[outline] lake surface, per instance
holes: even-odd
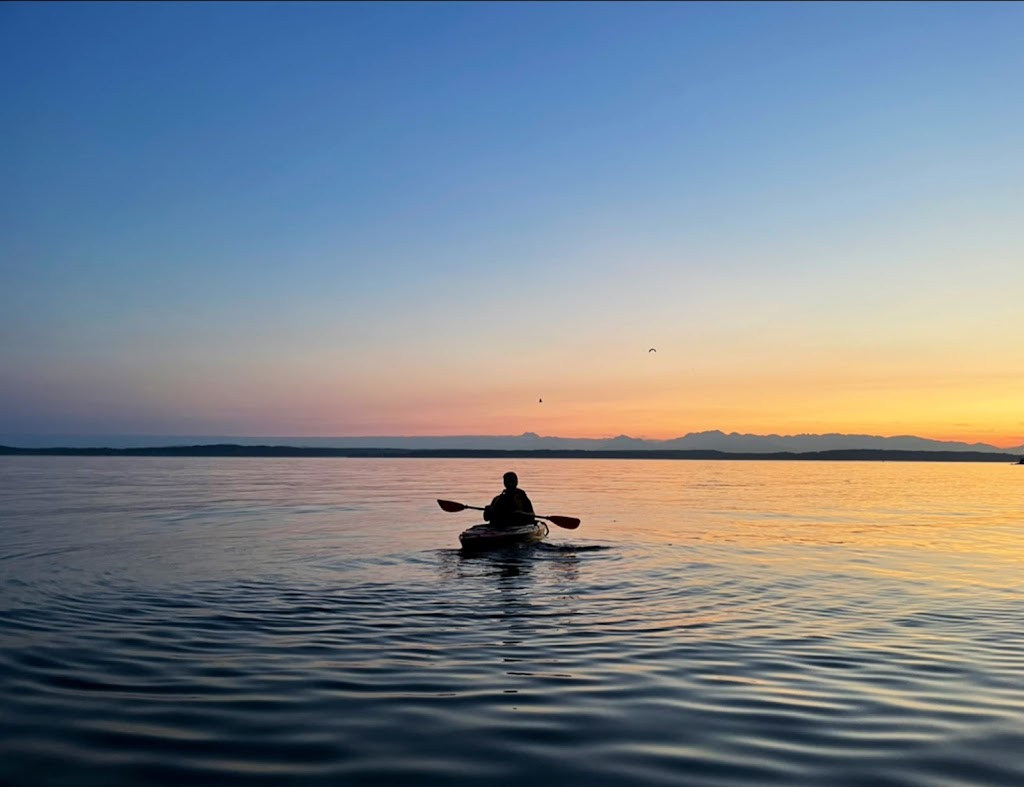
[[[279,785],[472,784],[635,785],[1021,785],[1024,775],[1024,468],[998,464],[608,460],[270,459],[0,457],[0,785],[266,784]],[[541,546],[474,557],[458,552],[458,531],[479,521],[477,512],[444,513],[436,497],[482,506],[497,492],[506,469],[516,469],[539,514],[581,517],[579,530],[558,529]]]

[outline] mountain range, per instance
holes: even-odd
[[[0,435],[0,444],[14,447],[33,448],[136,448],[220,444],[333,448],[461,449],[468,450],[605,450],[624,451],[667,450],[708,450],[736,453],[811,452],[855,449],[921,451],[969,451],[1023,454],[1024,446],[1001,448],[988,444],[933,440],[909,435],[889,437],[841,434],[758,435],[715,430],[688,434],[668,440],[652,440],[621,435],[609,438],[568,438],[540,435],[530,432],[515,436],[382,436],[360,437],[281,437],[113,435],[50,436],[46,435]]]

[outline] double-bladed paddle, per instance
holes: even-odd
[[[537,518],[547,520],[563,528],[570,529],[576,529],[580,524],[581,520],[577,518],[562,516],[543,516],[535,514],[529,514]],[[469,509],[483,511],[485,508],[460,503],[452,501],[438,499],[437,502],[442,509],[447,512],[457,512]],[[519,513],[527,514],[530,512],[516,512]]]

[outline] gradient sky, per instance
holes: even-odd
[[[506,434],[668,438],[706,429],[764,433],[847,432],[1021,444],[1024,434],[1024,5],[1005,3],[185,4],[3,3],[0,17],[0,432],[261,435]]]

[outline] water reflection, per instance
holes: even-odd
[[[885,783],[922,787],[959,782],[983,785],[1023,784],[1024,676],[1019,484],[1008,486],[1003,468],[962,464],[768,463],[532,460],[539,498],[583,519],[584,526],[529,548],[472,555],[455,550],[459,525],[433,510],[437,479],[475,500],[505,460],[173,460],[100,457],[0,464],[0,785],[78,784],[303,783],[555,784],[756,787]]]
[[[529,576],[533,568],[533,557],[536,547],[530,546],[479,552],[467,552],[460,549],[457,554],[460,561],[465,566],[478,569],[488,576],[495,576],[502,579],[525,578]]]
[[[494,644],[501,646],[502,662],[519,662],[525,654],[507,652],[506,647],[530,649],[538,638],[565,626],[568,619],[577,614],[576,603],[581,595],[580,583],[585,561],[578,552],[582,549],[572,546],[543,543],[515,548],[480,552],[446,550],[438,552],[438,567],[442,583],[450,586],[459,598],[472,600],[472,614],[484,626],[498,625],[501,634]]]
[[[572,583],[578,580],[581,563],[580,553],[604,551],[612,548],[605,545],[588,545],[554,544],[543,542],[537,544],[497,550],[484,551],[442,550],[438,552],[440,573],[443,578],[449,580],[461,580],[486,576],[510,581],[497,586],[525,587],[525,581],[540,569],[550,575],[546,578]]]
[[[521,553],[532,551],[531,547],[516,549],[470,552],[458,549],[439,550],[437,553],[439,560],[438,568],[442,579],[450,581],[464,580],[488,576],[504,579],[513,579],[530,575],[532,567],[528,556]]]

